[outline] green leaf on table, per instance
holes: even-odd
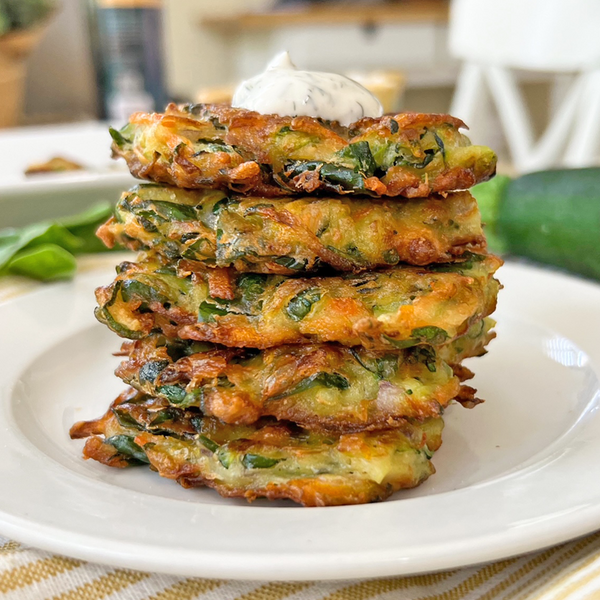
[[[7,271],[12,274],[22,275],[42,281],[51,281],[61,279],[67,279],[73,276],[76,270],[76,261],[73,255],[63,248],[55,244],[45,244],[20,251],[10,260],[7,266]]]
[[[70,277],[74,274],[74,259],[73,254],[100,252],[108,250],[96,236],[96,230],[112,213],[111,203],[102,202],[76,215],[59,219],[55,221],[45,221],[20,228],[8,228],[0,231],[0,275],[8,273],[17,273],[45,281]],[[37,258],[43,261],[37,268],[32,262]],[[34,249],[44,247],[42,252],[33,252]]]
[[[13,244],[15,242],[19,239],[20,235],[17,229],[11,228],[0,230],[0,249],[7,245]]]
[[[113,207],[109,202],[105,201],[96,204],[82,212],[72,216],[57,219],[57,222],[65,227],[75,235],[77,235],[78,229],[91,225],[99,225],[111,216],[113,212]]]
[[[76,251],[82,246],[82,242],[80,238],[72,234],[67,228],[60,224],[56,223],[52,223],[47,226],[46,230],[41,233],[32,239],[23,246],[24,249],[47,244],[54,244],[72,253]]]
[[[113,206],[107,201],[95,205],[83,212],[73,216],[60,219],[58,222],[72,233],[72,234],[80,239],[81,245],[74,251],[78,254],[86,253],[105,252],[110,250],[103,243],[96,235],[97,228],[113,215]]]
[[[69,231],[62,227],[53,228],[54,223],[46,222],[31,224],[18,230],[10,229],[8,234],[0,238],[7,243],[0,242],[0,269],[6,265],[17,252],[25,248],[45,243],[57,243],[58,240],[64,240],[68,243],[72,242],[76,245],[77,239]]]
[[[75,235],[62,224],[50,222],[42,222],[26,226],[20,229],[9,229],[8,232],[0,232],[0,268],[7,264],[18,251],[25,249],[29,249],[40,245],[51,244],[56,245],[70,252],[75,252],[80,250],[84,244],[81,238]]]

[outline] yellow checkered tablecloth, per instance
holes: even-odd
[[[600,532],[538,552],[485,565],[432,574],[384,579],[337,582],[241,582],[168,576],[103,566],[57,555],[24,546],[2,537],[0,531],[0,599],[5,600],[282,600],[543,600],[567,600],[600,599]],[[4,278],[0,283],[0,302],[35,289],[40,284],[15,278]],[[80,271],[91,270],[106,264],[106,256],[90,256],[80,259]],[[3,488],[0,493],[11,493]]]

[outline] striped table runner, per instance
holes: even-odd
[[[215,600],[465,600],[576,600],[600,598],[600,531],[592,535],[543,551],[482,566],[426,575],[384,579],[340,582],[241,582],[167,576],[107,567],[55,555],[22,546],[0,537],[0,597],[4,600]]]
[[[313,600],[600,600],[600,531],[591,535],[542,551],[481,566],[425,575],[384,579],[337,582],[241,582],[194,578],[184,578],[113,568],[55,555],[24,546],[0,536],[0,599],[6,600]],[[39,287],[37,283],[5,277],[0,283],[0,302]],[[88,271],[107,264],[107,256],[91,256],[80,259],[80,271]],[[108,259],[113,263],[118,261],[113,256]]]

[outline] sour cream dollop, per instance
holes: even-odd
[[[374,95],[356,81],[339,74],[298,70],[292,62],[288,52],[282,52],[271,61],[264,72],[240,84],[233,95],[232,106],[254,111],[263,114],[276,114],[282,116],[308,116],[337,121],[345,127],[364,117],[380,117],[383,113],[382,105]]]

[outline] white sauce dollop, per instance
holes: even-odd
[[[302,116],[319,117],[326,120],[336,120],[342,125],[347,126],[364,117],[380,117],[383,113],[382,105],[374,95],[356,81],[339,74],[297,70],[290,58],[288,52],[282,52],[269,63],[265,72],[241,83],[236,90],[231,105],[264,114],[276,114],[282,116]]]

